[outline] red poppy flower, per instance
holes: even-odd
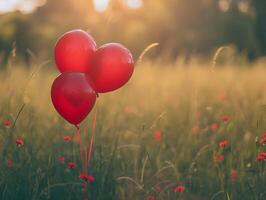
[[[5,120],[3,123],[6,128],[10,128],[12,125],[12,121],[10,120]]]
[[[210,126],[213,131],[217,130],[218,128],[218,124],[216,123],[212,123],[211,126]]]
[[[155,131],[153,135],[156,142],[161,142],[162,138],[162,134],[161,131]]]
[[[177,186],[174,190],[176,192],[181,192],[185,190],[185,186],[181,185]]]
[[[222,119],[224,122],[228,122],[230,120],[230,116],[228,115],[224,115],[222,118]]]
[[[219,142],[219,146],[220,148],[224,148],[228,146],[229,145],[229,141],[227,140],[223,140]]]
[[[6,163],[8,167],[12,167],[13,165],[13,160],[8,159],[7,161],[6,159]]]
[[[67,164],[69,168],[74,168],[78,165],[74,162],[68,162],[68,164]]]
[[[80,173],[79,177],[80,179],[84,179],[88,176],[84,173]]]
[[[155,200],[155,196],[151,195],[148,195],[147,198],[147,200]]]
[[[266,137],[265,137],[259,140],[260,145],[261,144],[262,144],[266,143]]]
[[[256,157],[256,161],[263,161],[265,159],[264,156],[262,156],[260,155]]]
[[[19,146],[25,145],[24,144],[24,140],[22,139],[17,139],[16,141],[16,145]]]
[[[80,172],[79,178],[84,180],[85,181],[90,181],[91,182],[95,180],[96,179],[92,176],[91,175],[87,175],[87,174],[82,172],[81,174]]]
[[[214,155],[213,160],[215,161],[219,161],[220,162],[224,161],[224,156],[222,155]]]
[[[259,155],[263,157],[266,157],[266,152],[261,152]]]
[[[60,156],[58,159],[58,160],[60,163],[64,163],[65,159],[65,157],[64,156]]]
[[[200,127],[196,125],[196,127],[195,125],[192,129],[192,133],[196,134],[200,132],[201,128]]]
[[[87,179],[91,182],[95,180],[95,178],[93,176],[89,175],[88,175]]]
[[[236,182],[237,178],[238,178],[238,174],[237,170],[233,169],[232,168],[230,175],[231,182],[234,182],[232,183]]]
[[[71,136],[65,136],[62,138],[66,141],[71,141],[72,140]]]
[[[266,137],[266,131],[264,131],[263,136]]]

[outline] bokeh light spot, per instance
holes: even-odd
[[[103,12],[107,9],[109,4],[109,0],[94,0],[93,3],[94,1],[94,6],[95,10],[99,12]]]
[[[136,9],[141,7],[143,3],[142,0],[125,0],[126,5],[131,8]]]

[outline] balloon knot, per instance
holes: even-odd
[[[74,126],[78,129],[76,130],[80,130],[80,127],[77,125]]]

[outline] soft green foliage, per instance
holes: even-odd
[[[192,63],[185,65],[181,63],[166,64],[161,62],[146,62],[138,64],[132,80],[123,88],[113,93],[100,95],[96,107],[82,125],[81,130],[87,128],[90,134],[92,125],[92,118],[97,108],[98,114],[92,159],[89,168],[89,173],[95,177],[95,181],[88,185],[89,199],[105,200],[118,199],[125,200],[146,199],[148,195],[154,195],[158,199],[239,199],[243,200],[258,199],[265,199],[266,172],[264,161],[256,162],[256,156],[263,150],[264,146],[256,144],[255,140],[257,136],[261,138],[266,126],[265,114],[266,92],[265,68],[258,64],[252,68],[240,68],[229,66],[212,68],[209,64]],[[70,200],[83,198],[83,191],[79,174],[81,170],[81,164],[79,156],[79,145],[74,142],[65,142],[62,137],[66,135],[74,136],[76,132],[75,127],[71,126],[58,116],[50,101],[50,87],[55,76],[55,72],[44,70],[47,65],[30,79],[31,72],[35,70],[37,66],[27,70],[10,66],[6,72],[2,72],[0,89],[1,95],[1,121],[8,119],[14,121],[22,105],[26,104],[19,116],[14,128],[7,128],[1,124],[0,129],[1,156],[0,173],[0,200],[59,199]],[[230,147],[226,151],[219,149],[219,142],[225,138],[230,142]],[[181,184],[186,186],[186,190],[181,193],[174,193],[174,187]],[[224,157],[224,162],[214,162],[213,156],[222,153]],[[235,182],[231,181],[230,174],[233,169],[237,170],[238,176]],[[23,138],[26,143],[19,148],[14,141],[18,138]],[[78,164],[77,168],[69,169],[66,163],[70,161],[74,161]],[[219,125],[216,131],[211,130],[210,125],[215,122]],[[160,131],[162,136],[161,140],[154,136],[154,131]],[[221,118],[225,115],[229,115],[230,119],[226,124]],[[6,159],[12,159],[14,163],[10,168],[6,163]],[[65,163],[61,164],[57,159],[61,156],[65,156]],[[156,190],[158,183],[160,187],[160,193]]]

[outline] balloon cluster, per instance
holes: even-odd
[[[81,123],[91,111],[96,101],[97,94],[113,91],[123,86],[129,80],[133,73],[134,69],[134,63],[132,55],[129,50],[122,45],[117,43],[109,43],[102,46],[97,49],[95,40],[87,32],[80,30],[73,30],[62,35],[56,43],[54,51],[55,62],[61,74],[54,80],[51,90],[51,96],[54,107],[62,117],[72,124],[77,125]]]

